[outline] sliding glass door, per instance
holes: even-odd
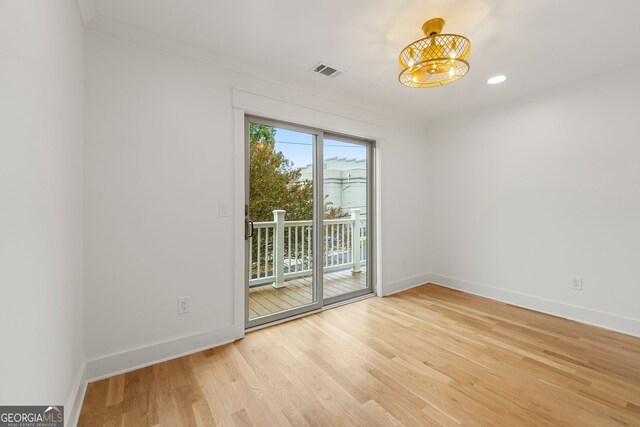
[[[371,143],[357,139],[325,133],[323,141],[323,202],[324,206],[323,219],[323,294],[325,304],[336,302],[362,295],[370,292],[371,288],[367,270],[370,241],[368,237],[369,224],[370,184],[371,167],[370,160]]]
[[[246,161],[247,177],[245,214],[246,224],[246,326],[251,327],[318,309],[324,305],[370,293],[372,288],[371,269],[370,226],[373,216],[369,207],[371,201],[372,143],[362,140],[324,133],[323,131],[249,116],[246,120]]]

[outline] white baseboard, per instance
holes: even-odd
[[[425,273],[400,280],[398,281],[383,285],[382,296],[388,296],[400,292],[428,283],[431,279],[431,274]]]
[[[593,309],[561,302],[531,295],[442,275],[430,273],[420,275],[405,279],[385,286],[385,295],[389,295],[427,283],[433,283],[445,287],[488,298],[521,307],[561,317],[633,336],[640,337],[640,319],[635,319]]]
[[[149,345],[93,359],[87,362],[86,375],[89,382],[95,381],[138,369],[214,347],[232,342],[244,336],[244,326],[234,325],[226,327]]]
[[[436,274],[429,274],[429,282],[443,286],[529,309],[565,318],[587,324],[634,336],[640,337],[640,319],[635,319],[593,309],[561,302],[531,295],[450,277]]]
[[[65,417],[66,415],[65,425],[73,427],[77,425],[80,412],[87,386],[86,369],[86,362],[83,362],[79,369],[75,379],[74,386],[65,404]]]
[[[70,409],[69,420],[77,420],[87,381],[94,381],[137,369],[235,341],[244,335],[244,328],[236,325],[153,344],[89,360],[80,372],[77,384],[68,403]],[[425,273],[384,285],[382,293],[386,296],[427,283],[431,283],[514,305],[600,327],[634,336],[640,337],[640,319],[634,319],[584,307],[572,305],[531,295],[437,274]]]

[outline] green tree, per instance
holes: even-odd
[[[286,220],[304,220],[312,218],[313,206],[313,186],[311,180],[301,180],[301,169],[297,168],[285,157],[283,153],[275,150],[275,137],[276,129],[272,127],[258,124],[250,124],[250,208],[251,218],[256,222],[273,221],[273,210],[279,209],[286,211]]]

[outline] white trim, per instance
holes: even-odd
[[[640,320],[598,310],[566,303],[523,293],[437,274],[427,273],[399,281],[385,286],[385,296],[428,283],[431,283],[513,305],[599,327],[633,336],[640,337]]]
[[[289,100],[237,87],[233,87],[232,92],[232,99],[233,107],[243,110],[247,114],[287,123],[319,129],[331,133],[343,134],[365,139],[378,141],[385,138],[387,130],[385,126],[376,123],[368,114],[365,118],[360,112],[352,111],[346,113],[333,109],[324,102],[316,105]]]
[[[77,373],[73,388],[67,399],[65,406],[65,425],[70,426],[76,426],[78,422],[79,417],[87,386],[86,369],[86,362],[83,362],[79,368]]]
[[[437,274],[429,274],[432,283],[514,305],[595,326],[634,336],[640,337],[640,319],[635,319],[585,307],[565,303],[536,296],[459,279]]]
[[[244,337],[245,323],[245,312],[246,308],[245,301],[245,218],[244,212],[245,200],[245,111],[238,108],[233,108],[233,189],[234,196],[233,205],[233,236],[234,241],[233,248],[233,293],[234,297],[233,308],[234,327],[238,338]]]
[[[95,381],[135,370],[162,362],[233,342],[239,338],[236,325],[207,331],[136,348],[87,361],[86,374],[89,382]]]
[[[421,274],[414,276],[410,277],[394,282],[388,284],[384,284],[381,295],[387,296],[407,290],[427,283],[431,280],[431,274]]]

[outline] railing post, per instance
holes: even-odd
[[[275,234],[273,243],[274,247],[274,272],[275,282],[273,283],[273,287],[278,288],[284,287],[284,248],[285,226],[285,210],[274,210]]]
[[[352,271],[357,273],[361,272],[360,261],[360,231],[361,227],[360,220],[360,209],[350,209],[351,219],[353,219],[352,246],[352,258],[353,264]]]

